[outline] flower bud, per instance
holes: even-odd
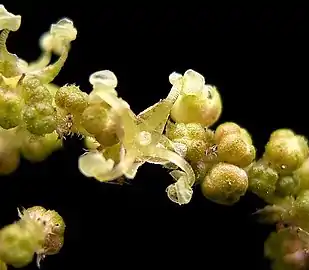
[[[225,205],[231,205],[237,202],[245,193],[248,187],[248,176],[244,170],[234,165],[226,163],[218,163],[212,168],[201,184],[201,189],[204,196],[209,199],[217,203]]]
[[[295,178],[299,181],[300,189],[302,190],[309,189],[309,158],[307,158],[303,163],[300,168],[296,170],[293,174],[294,178]]]
[[[185,94],[181,94],[176,101],[173,106],[171,112],[171,116],[174,121],[180,123],[198,123],[206,127],[213,125],[219,118],[221,114],[222,109],[222,105],[221,98],[216,88],[212,86],[206,85],[200,90],[195,93]]]
[[[218,157],[220,161],[229,163],[242,167],[242,168],[247,166],[252,163],[255,157],[256,153],[254,146],[253,146],[249,144],[244,140],[240,134],[230,134],[221,138],[217,149]]]
[[[279,177],[277,172],[273,169],[269,167],[266,163],[261,160],[251,165],[248,171],[249,183],[249,190],[254,193],[258,196],[263,199],[266,199],[273,195],[276,189],[276,184]]]
[[[68,112],[73,114],[77,114],[81,113],[85,110],[88,105],[88,97],[87,93],[81,91],[78,86],[74,85],[66,85],[62,87],[56,92],[55,98],[55,102],[57,106],[63,109],[64,109]]]
[[[272,135],[269,140],[265,148],[264,159],[270,162],[271,164],[278,172],[286,174],[291,173],[299,168],[308,156],[308,146],[306,140],[301,136],[297,135],[286,137],[287,136]]]
[[[55,109],[51,104],[47,103],[37,103],[33,105],[24,106],[23,110],[23,114],[22,114],[24,122],[25,122],[27,130],[33,134],[38,135],[44,135],[50,133],[52,133],[56,128],[57,124],[56,117],[56,113]]]
[[[35,252],[38,246],[38,240],[32,233],[25,229],[18,223],[14,223],[1,229],[0,234],[0,258],[6,263],[16,268],[20,268],[25,266],[31,262],[33,258]]]
[[[19,125],[21,121],[21,98],[16,94],[10,91],[5,91],[0,89],[0,126],[5,129],[8,129],[13,128]]]
[[[101,144],[105,146],[109,146],[114,144],[118,142],[118,139],[116,133],[116,126],[115,119],[111,112],[106,107],[101,104],[92,104],[85,109],[82,115],[81,120],[82,126],[91,134],[95,135],[95,139]]]
[[[282,176],[278,179],[276,187],[276,194],[278,194],[283,197],[292,195],[296,195],[299,191],[300,186],[298,180],[292,176],[288,175],[284,176]]]
[[[38,136],[30,134],[25,134],[23,139],[22,142],[20,150],[23,156],[28,160],[32,162],[39,162],[45,160],[50,154],[58,149],[62,146],[62,142],[58,139],[58,135],[54,131],[53,133],[47,134],[43,136]]]

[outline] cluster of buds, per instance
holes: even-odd
[[[57,254],[63,246],[64,240],[65,224],[61,216],[55,210],[47,210],[40,206],[36,206],[26,209],[18,210],[18,212],[20,219],[14,223],[6,226],[0,230],[0,269],[4,268],[5,270],[6,265],[11,265],[16,268],[20,268],[26,266],[32,261],[35,253],[37,257],[37,264],[40,268],[40,262],[47,255]]]
[[[7,50],[6,43],[9,33],[17,31],[21,23],[21,16],[11,14],[0,4],[0,174],[8,174],[17,169],[21,156],[33,162],[42,161],[62,146],[62,140],[69,135],[81,135],[85,140],[86,151],[78,160],[79,171],[85,176],[94,178],[102,182],[112,182],[124,177],[130,179],[135,178],[139,167],[146,163],[158,164],[167,169],[175,181],[166,188],[167,196],[171,201],[180,205],[189,203],[193,195],[194,186],[199,184],[202,194],[209,200],[224,205],[234,205],[249,190],[265,200],[268,206],[258,212],[264,220],[274,223],[288,223],[301,229],[304,236],[309,229],[309,149],[307,139],[288,129],[280,129],[272,133],[261,158],[256,159],[256,151],[251,136],[247,130],[233,122],[222,123],[214,128],[222,112],[222,101],[218,89],[214,86],[206,83],[205,78],[196,71],[189,69],[183,75],[175,72],[168,77],[172,86],[167,96],[137,115],[131,110],[129,104],[118,96],[117,88],[118,82],[116,75],[112,71],[103,70],[92,73],[89,78],[91,90],[84,92],[76,84],[66,84],[62,87],[55,85],[53,81],[60,71],[68,56],[72,41],[76,39],[77,33],[72,21],[65,18],[52,25],[49,32],[43,34],[40,40],[42,54],[36,62],[28,63]],[[18,267],[28,264],[36,253],[39,262],[46,255],[58,253],[63,244],[64,222],[57,213],[40,207],[33,207],[20,213],[21,220],[0,230],[0,269],[5,268],[6,263]],[[276,255],[276,259],[281,258],[284,264],[292,258],[304,258],[294,261],[306,266],[308,241],[298,235],[293,240],[297,248]],[[50,64],[52,54],[58,55],[58,60],[54,63]],[[280,232],[280,239],[288,239],[289,234]],[[285,246],[285,241],[279,241],[281,246]]]

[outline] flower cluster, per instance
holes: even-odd
[[[167,96],[138,114],[134,113],[127,102],[119,97],[117,89],[118,82],[114,72],[107,70],[100,70],[90,75],[89,80],[91,87],[90,91],[82,91],[76,84],[54,85],[53,81],[65,63],[72,43],[76,39],[77,33],[72,21],[65,18],[52,25],[49,31],[43,34],[40,40],[42,54],[36,62],[28,63],[7,50],[6,41],[10,32],[17,31],[21,23],[21,17],[10,13],[0,4],[0,171],[2,175],[11,173],[18,168],[20,156],[33,162],[42,161],[62,146],[62,142],[67,136],[76,134],[84,138],[86,151],[78,160],[79,171],[86,177],[92,177],[101,182],[117,181],[121,177],[134,179],[140,166],[146,163],[158,164],[167,169],[174,181],[166,189],[168,198],[179,205],[188,204],[193,196],[194,187],[199,186],[205,198],[223,205],[234,205],[248,191],[254,193],[265,201],[268,205],[257,212],[262,221],[270,222],[278,225],[278,231],[273,233],[265,243],[265,255],[273,261],[274,269],[294,269],[308,267],[309,255],[309,149],[307,139],[288,129],[279,129],[272,133],[261,157],[257,157],[251,136],[246,129],[233,122],[225,122],[214,127],[220,117],[222,109],[221,95],[216,87],[205,82],[205,78],[196,71],[189,69],[183,75],[175,72],[168,77],[172,87]],[[41,259],[46,255],[58,253],[63,244],[64,222],[56,212],[47,210],[41,207],[33,207],[20,213],[21,220],[0,230],[0,269],[5,268],[7,263],[19,268],[29,263],[36,252],[38,265]],[[52,54],[58,55],[58,61],[50,63]]]

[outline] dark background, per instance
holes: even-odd
[[[78,31],[78,38],[73,42],[68,61],[55,82],[60,85],[76,82],[86,92],[90,92],[89,75],[97,70],[111,69],[119,79],[118,91],[120,96],[127,100],[136,114],[168,94],[170,87],[168,76],[174,71],[182,73],[191,68],[204,75],[207,83],[216,85],[222,94],[224,107],[220,122],[235,121],[249,130],[260,155],[270,133],[277,128],[289,127],[302,134],[309,135],[307,98],[308,44],[307,9],[288,6],[239,7],[222,4],[220,8],[209,7],[203,1],[198,5],[188,2],[175,4],[170,7],[165,4],[132,5],[119,2],[117,6],[109,7],[107,1],[56,2],[34,1],[3,1],[7,11],[22,15],[22,25],[19,31],[10,35],[8,46],[10,51],[29,61],[34,60],[40,55],[38,40],[41,34],[60,18],[67,17],[73,20]],[[41,164],[33,164],[23,161],[16,173],[0,179],[0,226],[10,223],[17,218],[16,207],[38,205],[57,210],[64,218],[67,224],[65,244],[59,255],[49,257],[42,263],[42,269],[84,269],[159,268],[222,269],[269,269],[269,264],[263,255],[263,243],[272,228],[259,224],[252,213],[264,205],[261,201],[249,194],[233,207],[220,206],[205,200],[197,187],[191,204],[179,207],[168,200],[164,189],[173,181],[166,171],[157,165],[143,165],[132,184],[122,185],[103,184],[82,176],[77,169],[78,156],[83,153],[82,142],[75,138],[65,141],[65,149],[58,152]],[[34,263],[25,269],[36,269]]]

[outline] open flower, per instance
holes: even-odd
[[[165,98],[136,116],[125,101],[117,97],[117,90],[109,91],[116,85],[115,80],[110,79],[116,76],[110,71],[98,71],[91,75],[89,80],[93,87],[93,100],[99,100],[107,102],[119,117],[119,140],[121,144],[122,154],[120,154],[120,162],[111,169],[106,167],[107,163],[100,152],[90,152],[86,153],[79,158],[79,169],[86,177],[94,177],[98,180],[104,182],[112,181],[124,175],[129,178],[134,178],[139,167],[146,162],[158,164],[174,163],[177,167],[181,168],[183,172],[174,184],[170,185],[167,189],[168,197],[174,202],[181,204],[187,203],[191,200],[192,194],[192,186],[195,181],[195,177],[192,167],[181,156],[166,148],[169,143],[169,139],[163,135],[163,131],[173,105],[181,90],[180,85],[173,86],[167,98]],[[172,80],[178,80],[176,75]],[[96,158],[96,164],[92,161]]]

